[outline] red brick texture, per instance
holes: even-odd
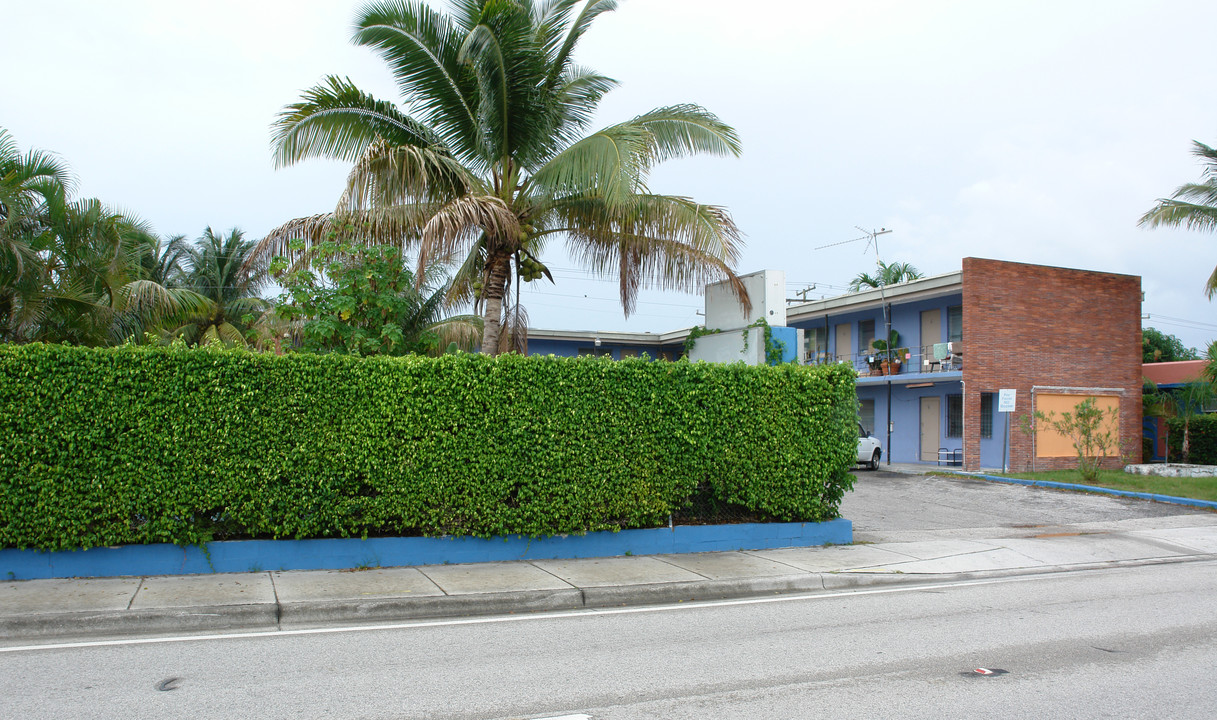
[[[1120,397],[1120,457],[1104,463],[1113,467],[1141,460],[1141,286],[1139,277],[965,257],[962,268],[963,304],[964,465],[968,470],[979,470],[981,393],[1012,387],[1017,391],[1016,411],[1012,413],[1009,464],[1012,471],[1076,468],[1076,458],[1034,458],[1032,436],[1016,429],[1032,409],[1033,387],[1038,393],[1057,392],[1045,388],[1103,388]]]

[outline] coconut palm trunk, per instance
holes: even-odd
[[[499,338],[502,326],[503,302],[510,270],[510,257],[493,258],[487,277],[484,294],[483,327],[482,346],[483,352],[496,354],[499,347]]]

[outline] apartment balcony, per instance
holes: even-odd
[[[899,348],[890,362],[885,352],[877,351],[839,355],[818,353],[804,360],[806,364],[849,363],[859,375],[858,384],[882,383],[890,380],[902,383],[928,379],[937,380],[961,378],[965,355],[963,344],[960,340],[919,347]]]

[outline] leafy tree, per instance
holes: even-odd
[[[1159,199],[1155,207],[1145,213],[1139,220],[1139,226],[1152,228],[1164,225],[1204,231],[1217,231],[1217,149],[1194,140],[1192,153],[1204,162],[1201,182],[1182,185],[1167,199]],[[1205,295],[1211,300],[1217,292],[1217,267],[1205,284]]]
[[[479,338],[480,319],[475,316],[446,316],[443,309],[447,283],[433,284],[433,276],[422,278],[420,284],[405,265],[396,247],[330,240],[315,247],[310,265],[297,268],[283,276],[282,283],[287,292],[277,311],[279,317],[299,324],[303,350],[314,352],[332,352],[365,356],[375,355],[440,354],[452,343],[470,350]],[[279,268],[286,268],[288,262],[281,258],[276,261]]]
[[[1215,399],[1214,386],[1206,380],[1195,380],[1181,386],[1171,392],[1173,415],[1183,421],[1184,430],[1182,441],[1183,462],[1188,462],[1190,458],[1190,424],[1193,419],[1205,413],[1204,408]]]
[[[1033,415],[1033,419],[1023,416],[1023,431],[1032,434],[1044,426],[1059,435],[1069,438],[1072,442],[1077,455],[1078,470],[1084,482],[1092,482],[1097,479],[1102,459],[1118,453],[1118,432],[1110,429],[1109,423],[1114,424],[1118,421],[1118,408],[1112,407],[1105,409],[1098,406],[1095,398],[1087,398],[1075,405],[1073,412],[1063,412],[1058,416],[1056,412],[1044,413],[1037,410]]]
[[[726,210],[684,197],[651,193],[646,183],[651,168],[665,160],[696,154],[739,155],[740,143],[734,130],[702,107],[686,104],[660,108],[591,133],[586,132],[601,99],[617,82],[573,63],[573,51],[598,16],[616,8],[616,0],[457,0],[447,15],[420,3],[384,1],[367,4],[357,18],[353,43],[375,49],[388,64],[404,98],[406,111],[369,95],[344,78],[330,77],[284,109],[275,125],[274,160],[282,167],[316,156],[355,162],[336,212],[293,221],[271,233],[258,250],[273,255],[287,254],[292,239],[305,239],[303,252],[323,238],[333,216],[353,215],[366,222],[372,241],[419,245],[418,268],[426,268],[436,260],[460,263],[447,297],[453,305],[474,300],[484,316],[483,352],[498,353],[504,302],[511,284],[553,277],[540,259],[550,240],[564,238],[568,253],[596,273],[617,275],[624,312],[632,313],[640,288],[699,289],[706,282],[727,278],[743,302],[748,293],[733,271],[743,240]]]
[[[1207,362],[1202,370],[1202,377],[1210,383],[1217,385],[1217,339],[1210,342],[1202,359]]]
[[[260,297],[260,291],[270,283],[266,262],[251,262],[250,254],[257,242],[245,239],[242,231],[233,227],[226,235],[216,233],[208,226],[194,244],[183,247],[181,283],[207,300],[207,308],[176,329],[175,334],[195,344],[219,341],[228,344],[245,345],[246,318],[258,318],[270,308],[270,303]]]
[[[1151,327],[1142,330],[1143,363],[1167,362],[1199,359],[1196,349],[1184,347],[1182,341],[1172,335],[1163,333]]]
[[[908,263],[898,262],[889,264],[879,260],[877,272],[873,275],[864,272],[860,273],[849,283],[849,292],[858,292],[865,288],[877,288],[910,281],[922,278],[924,274]]]

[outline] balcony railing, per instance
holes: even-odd
[[[877,376],[907,373],[929,373],[962,371],[964,359],[964,348],[961,340],[918,347],[898,348],[899,353],[892,351],[893,361],[889,362],[885,351],[874,351],[839,355],[820,352],[814,352],[803,360],[805,364],[850,363],[861,376]],[[899,362],[894,362],[898,356]]]

